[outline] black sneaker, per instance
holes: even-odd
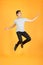
[[[21,48],[23,48],[23,44],[21,42]]]
[[[18,44],[15,44],[14,50],[16,51],[16,50],[18,46]]]

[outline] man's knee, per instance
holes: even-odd
[[[31,37],[28,37],[27,40],[30,41],[31,41]]]

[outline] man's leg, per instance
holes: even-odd
[[[23,41],[21,45],[21,46],[30,41],[31,39],[31,38],[28,34],[28,33],[24,31],[22,34],[25,38],[26,36],[26,40]]]
[[[19,40],[17,43],[18,44],[15,44],[14,50],[16,50],[20,43],[21,45],[22,41],[22,37],[20,32],[16,32]]]

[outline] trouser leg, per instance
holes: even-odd
[[[25,32],[21,34],[27,39],[23,41],[23,43],[22,41],[23,45],[31,40],[31,38],[27,32]]]
[[[21,44],[22,42],[22,36],[20,32],[17,32],[18,39],[19,41],[18,40],[17,44]]]
[[[21,45],[22,41],[22,37],[20,32],[16,32],[18,37],[18,41],[19,40],[16,44],[14,48],[14,50],[16,50],[20,43]]]

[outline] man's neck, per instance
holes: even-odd
[[[19,18],[23,18],[21,17],[16,17]]]

